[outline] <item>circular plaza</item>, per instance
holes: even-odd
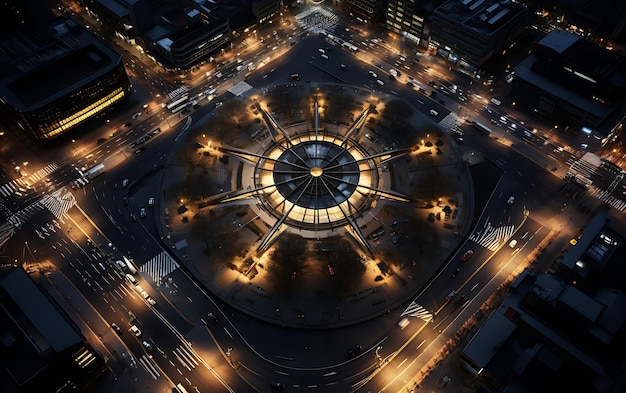
[[[245,314],[287,326],[311,328],[344,326],[377,316],[399,306],[416,294],[453,251],[469,217],[468,180],[462,160],[446,134],[407,102],[360,88],[331,84],[293,83],[230,99],[190,131],[178,148],[167,168],[164,190],[169,214],[165,217],[164,228],[186,266],[206,288]]]

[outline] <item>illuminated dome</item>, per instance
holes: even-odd
[[[271,142],[258,152],[251,152],[232,147],[222,147],[226,153],[239,157],[251,165],[244,165],[241,176],[242,190],[221,200],[225,202],[255,198],[257,202],[250,207],[258,210],[258,214],[271,228],[258,248],[265,249],[282,231],[291,230],[305,237],[320,238],[347,232],[369,251],[369,245],[359,228],[373,216],[366,213],[374,207],[379,199],[388,199],[408,201],[404,196],[389,190],[389,184],[385,188],[382,166],[388,161],[406,153],[406,149],[375,152],[373,146],[363,146],[351,137],[365,122],[370,110],[365,110],[351,126],[336,132],[320,131],[318,107],[315,103],[315,125],[313,130],[297,132],[282,128],[270,114],[257,104],[256,109],[263,114],[271,136]]]

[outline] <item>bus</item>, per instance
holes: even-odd
[[[188,94],[183,94],[183,95],[173,101],[169,103],[168,104],[166,107],[168,110],[172,110],[173,108],[177,108],[180,104],[187,101],[189,97],[188,98]]]
[[[472,127],[473,126],[480,131],[487,135],[490,135],[492,131],[491,130],[490,128],[481,123],[474,120],[471,123]]]
[[[348,42],[343,42],[342,45],[343,47],[348,49],[352,52],[358,52],[358,48],[354,45]]]
[[[193,103],[191,101],[187,100],[185,101],[180,103],[176,106],[171,108],[171,112],[174,114],[175,114],[188,107],[189,106],[193,105]]]

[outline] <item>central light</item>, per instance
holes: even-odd
[[[314,167],[310,169],[310,172],[311,176],[316,177],[318,177],[322,175],[323,173],[323,169],[319,167]]]

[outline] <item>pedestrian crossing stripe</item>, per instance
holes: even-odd
[[[172,351],[172,352],[179,362],[186,368],[190,371],[198,365],[199,363],[195,355],[196,354],[191,353],[188,349],[181,346],[179,346]]]
[[[144,355],[142,355],[142,356],[143,357],[139,358],[139,361],[146,370],[153,378],[153,379],[157,380],[161,375],[159,372],[149,359]]]
[[[515,228],[513,225],[498,227],[492,227],[490,222],[488,222],[483,230],[473,233],[470,237],[471,240],[491,251],[496,251],[502,242],[505,241],[512,236]]]
[[[400,316],[405,316],[407,315],[415,317],[423,320],[429,323],[433,318],[433,313],[422,306],[415,301],[417,300],[413,300],[409,306],[405,310]]]
[[[7,241],[15,234],[16,228],[20,228],[21,224],[27,221],[30,217],[34,216],[37,212],[46,208],[38,201],[15,213],[8,217],[6,221],[0,226],[0,248],[4,247]]]
[[[60,167],[59,163],[55,162],[54,162],[47,165],[30,176],[29,179],[30,184],[36,183],[38,181],[45,177],[49,174],[53,172]]]
[[[60,163],[54,162],[47,165],[30,176],[27,181],[22,178],[14,179],[12,181],[0,186],[0,194],[4,197],[8,197],[15,193],[21,187],[25,187],[29,188],[34,183],[45,177],[49,174],[53,172],[60,167]]]
[[[162,278],[167,276],[173,271],[179,267],[179,265],[174,258],[169,255],[166,251],[163,251],[157,255],[149,260],[143,265],[139,267],[139,271],[146,273],[151,276],[153,280],[157,285],[160,284]]]
[[[50,195],[45,195],[39,202],[48,209],[57,219],[61,219],[74,205],[76,201],[72,193],[66,192],[62,195],[61,195],[64,190],[65,189],[61,189]]]

